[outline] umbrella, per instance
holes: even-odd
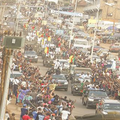
[[[106,28],[108,29],[106,30],[113,30],[113,27],[116,31],[117,27],[110,26]]]

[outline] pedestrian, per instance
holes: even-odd
[[[22,120],[22,118],[28,111],[26,103],[25,105],[24,103],[23,108],[21,108],[21,111],[20,120]]]
[[[61,114],[62,112],[62,120],[69,120],[69,117],[70,113],[67,108],[64,108],[64,110],[62,110]]]
[[[39,108],[37,113],[36,118],[35,120],[44,120],[45,116],[42,112],[41,108]]]
[[[118,98],[120,101],[120,89],[118,89]]]
[[[28,116],[28,112],[27,112],[23,115],[22,120],[30,120],[31,119],[29,115]]]
[[[10,118],[10,120],[15,120],[15,114],[13,112]]]

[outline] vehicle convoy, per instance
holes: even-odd
[[[64,74],[53,74],[52,77],[52,82],[58,85],[56,87],[55,89],[64,89],[66,92],[68,89],[68,82]]]
[[[25,60],[33,62],[38,62],[38,57],[35,51],[25,51],[24,56]]]
[[[84,91],[82,97],[82,104],[86,106],[86,108],[92,107],[96,107],[96,103],[97,105],[101,99],[108,99],[107,93],[103,90],[97,89],[98,90],[94,89],[87,89],[85,90]]]
[[[116,112],[120,113],[120,101],[116,100],[107,99],[103,99],[100,101],[99,102],[96,106],[96,110],[95,113],[98,114],[103,114],[101,115],[105,114],[105,115],[109,113],[107,112]]]
[[[71,92],[73,95],[78,94],[78,95],[82,95],[83,93],[84,86],[91,83],[91,69],[89,68],[82,68],[76,67],[75,70],[75,72],[72,79],[71,84]]]

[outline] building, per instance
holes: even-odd
[[[77,9],[77,11],[81,12],[85,14],[87,14],[91,16],[96,16],[96,15],[99,9],[99,18],[103,20],[109,21],[113,21],[111,22],[115,21],[119,22],[120,20],[120,14],[119,16],[120,12],[120,0],[78,0]],[[74,4],[75,4],[75,0],[74,0]]]

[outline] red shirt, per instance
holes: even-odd
[[[30,117],[27,115],[25,115],[21,118],[24,120],[30,120]]]
[[[50,116],[45,116],[44,120],[49,120],[50,118]]]

